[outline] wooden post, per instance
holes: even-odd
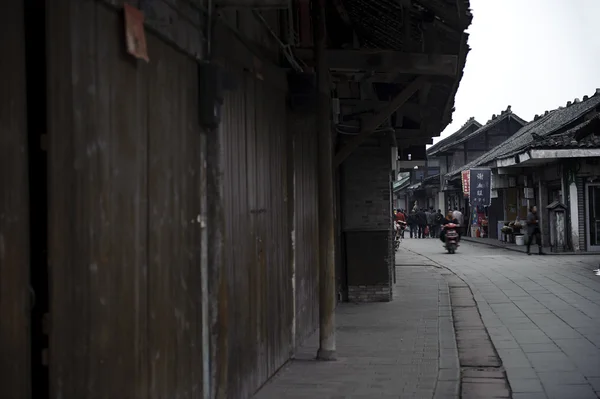
[[[335,309],[336,305],[335,284],[334,210],[333,203],[333,158],[329,72],[325,54],[326,46],[325,7],[323,0],[312,0],[315,57],[317,86],[316,95],[316,128],[318,136],[318,164],[319,174],[318,178],[319,242],[319,331],[320,343],[317,358],[321,360],[335,360],[336,345],[335,334]]]

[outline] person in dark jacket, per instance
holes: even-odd
[[[528,235],[527,250],[527,254],[531,256],[530,248],[533,241],[534,237],[539,248],[539,254],[544,255],[542,250],[541,235],[541,230],[540,230],[536,206],[532,206],[529,210],[527,217],[527,231]]]
[[[434,213],[433,220],[434,220],[433,235],[432,237],[436,238],[439,237],[441,231],[441,227],[443,223],[444,219],[444,215],[442,214],[441,209],[438,209],[437,213]]]
[[[429,238],[434,238],[435,224],[435,220],[434,222],[435,216],[435,212],[434,210],[431,206],[426,212],[427,221],[428,235]]]
[[[424,209],[422,207],[417,213],[418,234],[418,238],[425,238],[425,231],[427,224],[427,217]]]
[[[417,238],[417,227],[416,212],[412,212],[411,211],[407,218],[407,222],[409,229],[410,234],[410,238]]]

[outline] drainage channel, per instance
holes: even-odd
[[[493,344],[479,312],[473,293],[467,283],[446,267],[426,256],[410,250],[408,250],[434,263],[434,267],[444,269],[442,274],[448,285],[452,318],[458,353],[460,370],[460,390],[459,395],[461,399],[502,398],[512,398],[512,393],[505,370]],[[441,389],[439,397],[449,397],[444,393]]]
[[[454,274],[450,273],[444,273],[450,292],[451,306],[461,371],[460,380],[461,384],[460,395],[461,399],[498,398],[511,398],[512,394],[504,368],[483,322],[470,288],[466,283]]]

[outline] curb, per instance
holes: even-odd
[[[524,251],[514,248],[492,243],[479,241],[471,237],[464,237],[464,236],[460,239],[472,243],[489,246],[491,247],[503,249],[510,251],[519,253],[526,254]],[[598,252],[551,252],[546,255],[559,256],[585,256],[583,255],[591,256],[595,255],[596,256],[600,255]]]

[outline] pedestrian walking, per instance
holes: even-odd
[[[427,217],[424,209],[422,208],[417,212],[418,234],[418,238],[425,238],[425,232],[427,225]]]
[[[530,248],[534,238],[539,248],[539,255],[544,255],[542,250],[541,235],[541,230],[540,230],[536,206],[532,206],[529,210],[527,217],[527,231],[528,235],[527,250],[527,254],[531,256]]]
[[[441,227],[444,221],[444,216],[441,211],[441,209],[438,209],[437,213],[435,213],[434,218],[434,238],[438,238],[440,234],[441,230]]]
[[[404,232],[405,230],[403,224],[406,224],[406,217],[402,209],[398,209],[396,215],[395,214],[396,220],[399,224],[400,222],[401,227],[402,227],[399,233],[403,239],[404,237]]]
[[[434,238],[435,236],[435,212],[432,206],[426,213],[427,218],[428,234],[429,239],[430,238]]]
[[[416,212],[414,210],[409,213],[407,220],[407,223],[409,227],[410,238],[417,238],[418,231],[417,226],[418,225],[416,216]]]

